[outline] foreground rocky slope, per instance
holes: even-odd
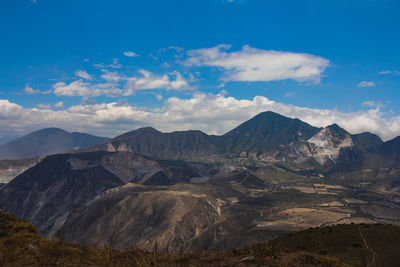
[[[145,251],[131,248],[124,250],[116,250],[106,246],[87,247],[68,244],[60,239],[56,241],[50,241],[38,235],[33,225],[20,220],[14,216],[0,211],[0,265],[5,266],[143,266],[281,266],[396,266],[399,261],[400,227],[389,225],[366,224],[360,225],[339,225],[310,229],[304,231],[292,233],[270,241],[250,245],[237,249],[221,251],[205,251],[195,254],[180,253],[168,254],[160,253],[156,250]]]

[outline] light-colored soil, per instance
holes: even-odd
[[[328,223],[332,223],[350,217],[350,214],[346,213],[323,210],[318,209],[306,208],[295,208],[291,209],[288,209],[278,213],[275,221],[270,221],[258,222],[257,226],[259,227],[272,229],[277,230],[284,230],[291,231],[309,228],[323,225]]]

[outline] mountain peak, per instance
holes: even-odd
[[[17,159],[28,158],[53,154],[67,152],[74,149],[90,146],[105,142],[109,139],[82,133],[71,133],[59,128],[51,127],[53,128],[45,128],[28,134],[0,146],[0,159]]]
[[[329,129],[334,132],[341,134],[348,134],[348,132],[339,126],[339,125],[335,123],[330,125],[329,125],[325,127],[325,128]]]
[[[59,133],[64,134],[68,134],[68,132],[67,131],[60,128],[53,127],[47,128],[46,128],[38,130],[27,135],[40,134],[55,134]]]
[[[319,129],[299,120],[286,117],[271,111],[267,111],[259,114],[250,119],[224,135],[225,142],[228,149],[232,149],[237,152],[248,151],[258,152],[276,148],[282,144],[288,144],[296,141],[300,139],[307,139],[314,135]]]
[[[161,133],[161,132],[152,127],[142,127],[137,129],[136,128],[135,132],[140,133]]]
[[[142,127],[125,133],[118,136],[112,139],[118,139],[127,137],[132,136],[142,135],[151,134],[156,134],[163,133],[159,131],[152,127]]]

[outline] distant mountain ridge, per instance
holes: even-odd
[[[310,167],[328,169],[335,165],[343,164],[352,169],[352,163],[376,166],[373,161],[379,160],[381,166],[389,162],[395,164],[400,161],[400,156],[398,150],[391,151],[392,144],[397,143],[389,141],[385,143],[376,135],[371,133],[350,134],[335,123],[324,128],[315,127],[298,119],[292,119],[270,111],[266,111],[257,115],[221,136],[210,135],[198,130],[179,131],[164,133],[150,127],[145,127],[124,133],[112,139],[74,132],[70,133],[58,128],[48,128],[37,131],[0,146],[0,159],[11,159],[30,158],[52,154],[69,152],[73,150],[77,152],[104,151],[114,152],[119,151],[132,152],[159,159],[172,159],[195,160],[204,159],[210,161],[218,160],[222,158],[249,157],[268,162],[282,162],[304,168]],[[386,161],[385,155],[390,150],[390,160]]]
[[[280,145],[308,138],[315,134],[319,129],[297,119],[288,118],[273,112],[268,111],[261,113],[247,121],[225,134],[220,136],[208,135],[200,130],[177,131],[168,133],[164,133],[150,127],[140,128],[120,135],[105,143],[86,149],[79,150],[82,151],[93,151],[97,150],[118,151],[133,151],[137,153],[158,158],[205,156],[230,153],[253,152],[277,149]]]
[[[64,130],[57,128],[46,128],[31,133],[16,139],[0,146],[0,160],[7,159],[15,159],[30,158],[59,153],[64,153],[74,149],[82,148],[106,142],[109,138],[100,137],[84,133],[76,132],[70,133]]]
[[[273,112],[267,111],[259,114],[223,135],[218,136],[208,135],[198,130],[180,131],[164,133],[150,127],[141,128],[125,133],[114,138],[105,143],[87,148],[78,150],[79,152],[90,151],[129,151],[160,159],[183,159],[188,160],[207,159],[211,161],[225,157],[231,158],[240,157],[251,157],[267,162],[283,162],[304,168],[309,167],[320,168],[329,168],[337,164],[344,164],[350,168],[350,163],[355,162],[359,163],[366,154],[375,153],[384,142],[376,135],[368,132],[352,135],[338,125],[333,124],[323,128],[314,127],[298,119],[289,118]]]

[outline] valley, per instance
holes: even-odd
[[[33,223],[40,233],[51,239],[62,238],[67,241],[86,245],[107,244],[114,248],[123,249],[134,246],[143,249],[153,249],[156,245],[160,252],[195,252],[232,249],[278,237],[291,232],[340,224],[363,223],[400,225],[399,166],[396,155],[400,150],[396,150],[388,155],[391,160],[376,161],[371,158],[384,158],[387,145],[376,136],[368,133],[353,136],[336,125],[320,129],[297,120],[268,112],[262,113],[223,136],[209,136],[198,131],[163,133],[150,128],[142,128],[117,137],[105,143],[71,151],[67,153],[46,156],[3,186],[0,191],[0,208]]]

